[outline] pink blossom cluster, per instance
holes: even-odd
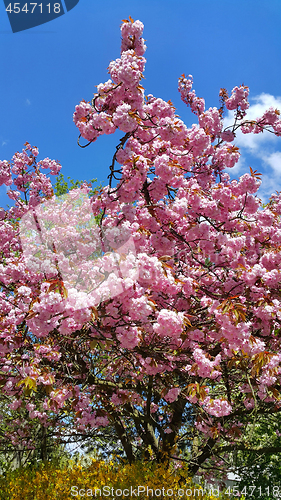
[[[173,388],[168,391],[168,392],[165,396],[166,401],[168,401],[170,403],[174,402],[178,397],[180,393],[180,388]]]
[[[241,130],[244,134],[251,133],[257,134],[262,132],[266,129],[272,130],[276,136],[281,136],[281,126],[280,111],[271,107],[263,114],[261,118],[257,118],[254,122],[252,121],[246,121],[241,125]]]
[[[125,52],[130,49],[134,48],[135,53],[139,56],[143,55],[146,49],[142,35],[144,27],[143,23],[138,20],[134,22],[134,21],[130,19],[131,22],[127,21],[124,21],[121,26],[121,33],[122,37],[121,52]]]
[[[198,119],[200,127],[205,129],[206,132],[213,136],[218,136],[222,129],[223,124],[219,113],[218,109],[214,107],[215,108],[210,108],[202,114],[199,115],[199,119]]]
[[[205,102],[203,98],[198,98],[194,90],[192,90],[193,80],[192,76],[189,74],[187,79],[184,74],[179,80],[178,89],[181,95],[181,100],[191,107],[192,112],[199,116],[204,113],[205,107]]]
[[[249,108],[248,96],[249,94],[249,89],[247,86],[241,85],[240,87],[236,86],[232,91],[231,96],[227,99],[225,101],[225,105],[228,110],[232,110],[240,108],[243,112],[244,111]]]
[[[140,340],[140,334],[139,330],[135,327],[133,327],[124,331],[123,329],[118,333],[117,334],[117,338],[120,342],[121,343],[121,347],[129,349],[133,349],[134,348],[139,344]],[[117,329],[117,333],[119,330],[121,329]]]
[[[97,87],[98,92],[94,97],[92,104],[83,101],[76,106],[73,118],[82,136],[86,139],[91,142],[95,141],[99,135],[115,133],[116,127],[125,132],[130,132],[138,127],[138,117],[136,110],[142,111],[143,103],[143,89],[140,85],[140,80],[142,79],[145,62],[143,55],[146,48],[142,37],[143,25],[140,21],[130,21],[123,23],[121,28],[122,40],[121,57],[110,63],[108,69],[111,79]]]
[[[137,56],[134,50],[132,49],[121,53],[121,58],[114,61],[109,64],[109,72],[112,79],[116,84],[122,84],[130,87],[134,87],[138,85],[142,77],[142,73],[144,68],[145,59],[141,56]]]
[[[221,356],[222,355],[218,354],[213,361],[209,360],[205,353],[204,353],[202,349],[198,348],[197,347],[194,351],[193,355],[195,362],[196,360],[197,368],[197,372],[199,376],[204,378],[207,377],[214,379],[220,377],[221,377],[221,372],[214,368],[219,365],[219,364],[221,360]]]
[[[8,161],[5,160],[0,162],[0,185],[6,184],[4,185],[10,186],[13,182],[11,175],[11,173],[10,166]]]
[[[217,399],[213,399],[213,400],[208,397],[204,402],[204,406],[209,414],[217,417],[226,416],[230,414],[232,410],[232,406],[231,405],[227,400]]]
[[[180,336],[182,332],[183,326],[184,313],[177,313],[173,311],[166,309],[162,309],[159,313],[157,318],[157,322],[153,326],[154,330],[159,336],[164,337],[168,336],[172,337],[176,337],[176,338]]]
[[[231,146],[227,144],[226,144],[221,147],[221,148],[216,150],[213,157],[213,164],[217,164],[218,168],[233,168],[237,162],[238,162],[240,157],[240,153],[238,149],[234,146]]]

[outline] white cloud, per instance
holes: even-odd
[[[281,173],[281,151],[277,151],[267,156],[263,155],[262,160],[263,158],[264,163],[268,164],[274,171],[274,173],[280,175]]]
[[[237,165],[234,169],[227,169],[227,171],[235,176],[242,173],[249,172],[249,164],[253,170],[257,170],[262,173],[262,183],[257,194],[264,203],[267,202],[271,194],[281,189],[281,138],[267,131],[259,134],[243,134],[239,128],[236,132],[235,145],[240,148],[241,157]],[[255,120],[261,117],[267,109],[272,108],[281,110],[281,97],[263,93],[250,99],[251,103],[246,115],[245,120]],[[234,121],[234,112],[229,110],[224,120],[224,128],[233,125]]]
[[[256,104],[251,104],[248,110],[247,111],[247,117],[250,119],[254,119],[261,116],[268,108],[273,107],[274,109],[278,108],[277,109],[281,110],[281,96],[276,97],[270,94],[264,93],[261,94],[250,99],[251,100],[256,102]]]
[[[264,202],[267,202],[271,195],[277,191],[281,191],[281,151],[274,151],[276,152],[266,154],[263,150],[259,155],[262,161],[262,166],[265,168],[262,172],[262,183],[260,188],[258,194]]]
[[[26,97],[25,103],[27,106],[31,105],[31,101],[27,98]]]

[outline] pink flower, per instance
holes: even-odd
[[[169,434],[173,432],[170,428],[167,428],[163,431],[167,434]]]
[[[19,400],[15,400],[14,402],[9,405],[11,410],[16,410],[21,406],[22,402],[22,401],[20,398]]]
[[[180,393],[180,389],[178,388],[173,388],[168,391],[168,392],[165,396],[166,401],[168,401],[170,403],[174,402],[178,397]]]
[[[225,131],[220,134],[220,137],[224,140],[222,141],[231,142],[234,140],[235,136],[235,135],[232,131],[228,130]]]
[[[218,109],[214,107],[215,108],[211,108],[203,113],[199,115],[199,123],[200,127],[204,128],[206,132],[207,133],[216,136],[221,132],[222,126],[222,122],[219,113]]]
[[[157,323],[153,325],[154,330],[159,336],[163,337],[167,336],[174,337],[179,337],[182,332],[184,316],[183,313],[178,313],[166,309],[162,309],[159,313],[157,319]]]
[[[139,328],[133,327],[132,328],[123,330],[119,328],[118,331],[122,330],[121,331],[121,332],[117,334],[117,337],[121,344],[122,349],[123,348],[132,349],[138,345],[140,341],[140,333],[138,329]]]
[[[245,86],[236,87],[232,90],[231,97],[225,100],[225,105],[228,110],[233,110],[239,107],[243,111],[249,108],[249,103],[247,99],[248,97],[249,92],[249,88]]]
[[[205,403],[204,401],[204,406],[207,412],[211,415],[218,417],[225,416],[230,414],[232,410],[232,407],[228,401],[223,399],[217,399],[211,400],[209,397],[209,402]]]

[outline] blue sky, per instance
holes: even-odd
[[[177,88],[179,76],[183,73],[192,74],[197,95],[205,98],[207,108],[219,105],[218,92],[222,86],[230,91],[236,85],[244,84],[250,87],[251,114],[258,116],[269,105],[281,108],[281,0],[173,0],[105,0],[99,3],[92,0],[80,0],[77,6],[68,13],[51,22],[29,30],[13,34],[5,11],[4,2],[0,0],[0,70],[1,74],[0,87],[1,116],[0,131],[0,160],[10,160],[14,152],[22,150],[25,140],[39,148],[39,160],[48,157],[61,161],[63,174],[76,179],[87,180],[94,177],[105,184],[111,161],[120,133],[102,137],[86,149],[77,147],[78,132],[72,120],[75,105],[83,99],[91,100],[96,85],[109,79],[107,68],[110,61],[117,58],[120,53],[120,20],[130,17],[140,20],[145,24],[144,35],[147,45],[145,79],[142,83],[147,92],[166,100],[171,99],[182,119],[189,127],[196,119],[181,101]],[[262,134],[251,139],[247,136],[237,138],[236,144],[241,146],[242,158],[230,175],[236,178],[249,170],[249,166],[263,173],[263,183],[259,194],[265,202],[271,193],[281,189],[281,139],[273,138],[271,134]],[[0,189],[0,205],[4,206],[8,200],[4,185]]]

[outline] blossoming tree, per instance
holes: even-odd
[[[190,472],[195,473],[209,460],[217,460],[224,452],[245,447],[244,429],[251,417],[281,411],[280,385],[281,369],[280,337],[281,305],[280,287],[281,237],[281,194],[274,194],[265,208],[255,194],[260,186],[260,175],[251,169],[238,180],[231,180],[225,170],[238,162],[241,153],[235,145],[236,130],[240,129],[244,134],[268,132],[281,136],[281,123],[278,110],[271,109],[255,120],[247,121],[248,87],[235,87],[229,96],[224,88],[220,90],[221,107],[205,109],[204,99],[196,97],[191,76],[180,76],[179,83],[180,96],[199,120],[189,129],[176,114],[171,102],[145,94],[141,82],[145,64],[142,22],[130,19],[122,22],[121,57],[109,64],[110,80],[99,85],[91,102],[82,101],[75,109],[74,121],[82,137],[90,144],[101,135],[121,130],[124,134],[116,149],[110,169],[108,186],[88,198],[89,187],[85,184],[68,198],[55,199],[49,178],[41,170],[48,167],[53,175],[61,169],[58,163],[47,159],[37,162],[38,150],[28,145],[9,162],[1,162],[0,181],[10,187],[7,194],[15,201],[15,206],[1,213],[1,248],[2,262],[0,266],[1,300],[0,378],[3,393],[9,397],[13,408],[28,408],[30,420],[37,419],[46,426],[58,414],[72,420],[77,433],[87,433],[89,429],[112,425],[131,463],[141,451],[159,461],[181,457],[180,450],[185,443]],[[224,109],[234,110],[234,125],[225,129],[223,119]]]

